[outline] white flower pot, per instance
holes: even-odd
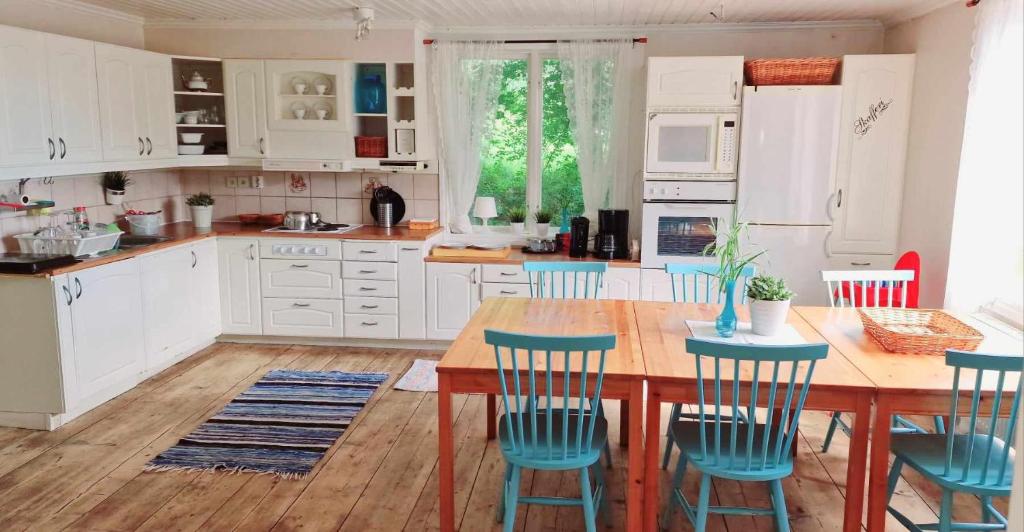
[[[535,231],[538,237],[548,237],[550,228],[550,223],[535,223]]]
[[[757,335],[770,336],[777,334],[781,327],[785,323],[790,305],[790,300],[780,301],[773,301],[753,300],[749,303],[750,311],[752,332]]]
[[[212,206],[191,206],[192,216],[192,220],[196,228],[210,228],[212,225]]]
[[[126,191],[120,190],[105,189],[105,202],[109,205],[121,205],[124,200]]]
[[[514,234],[518,235],[522,235],[524,232],[525,223],[521,222],[517,222],[519,223],[511,223],[511,224]]]

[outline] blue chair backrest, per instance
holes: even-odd
[[[581,336],[548,336],[519,334],[485,329],[485,342],[494,347],[504,407],[503,418],[512,448],[510,452],[531,459],[555,463],[573,459],[601,449],[593,446],[596,417],[592,408],[587,415],[575,415],[600,401],[607,351],[615,348],[617,338],[613,335]],[[524,400],[524,398],[546,398],[543,407],[538,407],[538,400]],[[597,369],[591,368],[594,356],[598,357]],[[555,437],[555,429],[561,429],[561,437]],[[527,424],[535,430],[526,430]],[[538,429],[543,424],[543,434]]]
[[[537,261],[523,263],[523,267],[530,278],[530,292],[532,298],[589,299],[596,299],[603,280],[603,276],[609,265],[605,262],[550,262]]]
[[[688,264],[668,263],[665,268],[671,279],[673,301],[691,303],[722,303],[724,299],[724,289],[718,281],[719,266],[711,264]],[[746,303],[748,282],[756,273],[756,267],[749,266],[744,267],[737,281],[737,287],[740,291],[739,303]]]
[[[791,450],[796,436],[799,420],[809,389],[816,361],[828,357],[828,344],[809,344],[785,346],[762,346],[733,344],[686,338],[686,350],[696,356],[696,369],[698,381],[698,419],[707,430],[700,431],[701,455],[709,464],[739,472],[755,472],[775,469],[791,460]],[[728,422],[728,434],[723,435],[722,408],[724,403],[735,412],[746,410],[748,419],[754,419],[762,387],[767,388],[767,398],[763,405],[768,409],[764,430],[746,430],[752,426],[745,423]],[[713,393],[710,402],[705,396],[706,378],[704,364],[708,360],[713,368]],[[738,438],[741,432],[745,432],[745,452],[737,456]],[[743,381],[750,383],[749,394],[742,393]],[[759,379],[766,374],[771,376],[770,382],[761,383]],[[723,381],[729,381],[729,389],[722,393]],[[799,373],[802,362],[805,370],[801,380]],[[708,442],[708,430],[712,430],[713,440]],[[747,398],[746,404],[740,400],[745,394]],[[722,368],[723,361],[732,368]]]
[[[1012,469],[1009,460],[1021,399],[1021,383],[1019,379],[1024,368],[1024,358],[1020,355],[1003,355],[947,350],[946,355],[946,364],[954,367],[953,400],[950,415],[951,430],[947,431],[944,478],[978,487],[998,488],[1003,487],[1009,489],[1012,481]],[[976,372],[971,397],[967,435],[975,435],[978,427],[979,407],[982,400],[982,384],[986,378],[995,378],[994,397],[983,399],[991,404],[992,411],[989,421],[989,428],[983,439],[957,437],[956,433],[961,372],[965,368]],[[1009,418],[1004,434],[997,435],[997,425],[1000,409],[1005,407],[1002,396],[1004,392],[1012,390],[1007,385],[1007,376],[1018,380],[1009,411]],[[962,464],[954,467],[953,460],[955,456],[964,458]]]

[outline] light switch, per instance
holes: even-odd
[[[225,186],[228,188],[237,188],[238,186],[238,178],[233,176],[230,176],[225,178]]]
[[[237,186],[240,188],[250,188],[250,177],[246,176],[238,176],[237,179]]]
[[[256,175],[251,177],[251,184],[252,188],[260,189],[264,188],[264,179],[262,175]]]

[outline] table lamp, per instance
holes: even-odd
[[[493,197],[477,197],[474,206],[474,216],[480,218],[485,231],[489,230],[487,226],[487,220],[491,218],[497,217],[497,212],[495,198]]]

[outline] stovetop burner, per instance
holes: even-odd
[[[293,233],[304,234],[325,233],[338,234],[347,232],[362,226],[357,224],[329,223],[324,223],[312,228],[303,230],[291,229],[284,226],[278,226],[266,229],[262,232],[270,232]]]

